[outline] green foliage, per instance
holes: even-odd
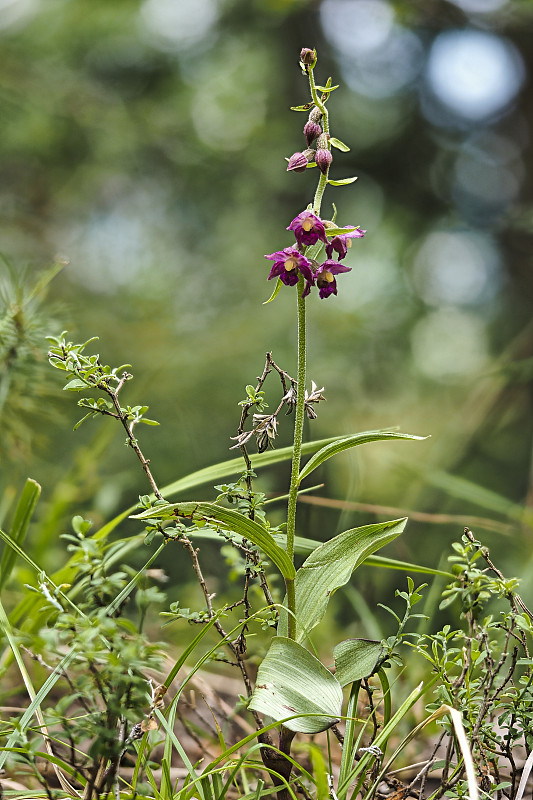
[[[278,721],[284,721],[284,725],[291,730],[312,734],[325,730],[338,721],[342,702],[342,689],[336,678],[310,653],[294,640],[281,636],[276,636],[260,666],[257,677],[256,688],[249,708],[265,714]]]
[[[302,642],[325,615],[328,603],[333,593],[348,581],[356,568],[371,554],[393,540],[403,532],[407,520],[398,520],[345,531],[316,548],[297,572],[295,582],[296,602],[295,606],[296,624],[295,640]],[[279,633],[283,636],[288,629],[288,613],[284,610],[280,616]]]
[[[10,537],[18,546],[22,548],[34,510],[39,498],[41,491],[40,484],[28,478],[22,491],[15,510],[14,517],[11,529],[9,533]],[[16,551],[5,543],[4,545],[0,562],[0,591],[8,580],[15,563],[16,557]]]
[[[339,438],[338,440],[327,445],[312,457],[301,471],[299,477],[299,483],[315,469],[328,459],[341,452],[361,444],[377,441],[400,439],[407,440],[422,440],[426,437],[422,437],[393,431],[367,431],[347,437]]]
[[[156,421],[143,417],[149,406],[120,406],[117,399],[119,392],[125,383],[134,377],[126,370],[132,366],[124,363],[116,367],[102,364],[99,354],[87,356],[83,352],[88,345],[97,340],[95,336],[81,344],[75,344],[66,340],[66,330],[59,337],[47,336],[50,346],[48,357],[51,365],[65,373],[70,378],[64,386],[64,390],[77,392],[89,389],[102,391],[109,396],[111,400],[100,397],[96,399],[90,398],[81,398],[77,404],[82,408],[87,408],[91,411],[78,421],[75,426],[75,430],[86,420],[99,415],[105,415],[120,419],[129,432],[129,444],[132,440],[131,432],[138,423],[158,425]]]
[[[53,792],[37,770],[38,756],[52,765],[61,788],[58,797],[182,800],[222,800],[229,795],[251,800],[278,793],[278,800],[294,799],[297,791],[320,800],[373,800],[396,759],[425,726],[437,721],[447,744],[437,795],[477,798],[477,780],[487,796],[494,788],[512,799],[519,779],[515,750],[533,748],[533,663],[530,656],[532,615],[516,591],[517,580],[504,578],[469,530],[451,558],[454,580],[443,590],[440,611],[451,611],[458,600],[462,628],[448,625],[436,634],[408,631],[409,623],[428,619],[416,610],[426,584],[416,587],[412,577],[396,597],[405,607],[403,615],[382,602],[396,630],[381,641],[348,638],[334,647],[335,675],[314,654],[310,633],[326,616],[330,599],[363,563],[406,568],[398,559],[381,560],[373,554],[404,532],[406,518],[356,527],[320,542],[297,536],[296,513],[301,481],[336,455],[363,443],[424,437],[377,429],[303,444],[304,420],[314,420],[325,389],[306,388],[306,296],[313,287],[323,300],[336,291],[335,274],[352,270],[319,264],[328,237],[346,237],[354,226],[324,228],[320,215],[325,188],[353,183],[356,178],[331,179],[318,150],[349,152],[348,146],[330,134],[328,98],[338,86],[314,84],[315,52],[303,51],[301,66],[309,81],[311,101],[295,110],[309,110],[320,123],[316,157],[320,173],[313,201],[302,215],[309,227],[294,228],[298,250],[287,257],[271,301],[282,288],[297,294],[298,378],[293,378],[267,355],[262,375],[247,387],[234,446],[242,456],[186,475],[160,489],[134,430],[138,424],[158,425],[145,416],[149,406],[124,404],[121,392],[133,377],[128,364],[112,367],[86,351],[94,338],[77,345],[63,334],[48,337],[50,365],[65,375],[64,391],[89,393],[77,403],[86,412],[74,429],[90,418],[106,416],[121,424],[152,491],[91,534],[92,523],[79,514],[72,519],[72,532],[61,536],[68,554],[65,566],[51,576],[26,551],[26,536],[41,491],[38,483],[28,480],[17,504],[9,533],[0,530],[3,547],[0,588],[10,589],[22,575],[27,593],[9,613],[0,602],[0,627],[4,642],[0,666],[5,675],[13,662],[29,699],[0,730],[0,764],[28,779],[28,767],[49,799]],[[196,764],[176,732],[178,704],[193,676],[209,662],[221,662],[237,671],[244,684],[235,711],[254,732],[235,743],[232,730],[212,715],[220,754],[206,764],[209,734],[187,722],[184,727],[201,746],[202,758]],[[269,518],[267,493],[257,489],[258,468],[291,458],[286,522],[274,525]],[[175,599],[182,585],[162,592],[150,567],[163,552],[168,561],[184,554],[202,600]],[[17,362],[28,332],[21,300],[6,309],[2,322],[9,344],[0,354],[8,370],[0,386],[0,401],[13,390],[11,361]],[[432,674],[406,695],[386,672],[404,664],[403,644],[407,644],[429,664]],[[169,654],[170,642],[155,642],[153,607],[165,606],[159,617],[165,622],[187,622],[177,658]],[[294,735],[330,732],[341,742],[341,763],[336,781],[330,755],[314,743],[292,747]],[[282,409],[295,417],[293,446],[272,452]],[[238,480],[217,484],[215,501],[182,499],[192,487],[236,476]],[[208,538],[219,546],[223,569],[207,575],[201,546]],[[272,371],[282,384],[274,413],[266,414],[264,382]],[[411,709],[434,684],[435,702],[428,706],[429,717],[412,726]],[[139,546],[150,546],[158,536],[159,544],[141,568],[123,562]],[[143,530],[118,541],[111,536],[128,515]],[[211,590],[218,572],[228,575],[235,600]],[[410,786],[400,788],[403,799],[433,768],[437,749]],[[185,767],[186,779],[178,786],[170,771],[178,756]],[[26,665],[25,656],[49,674],[44,681]],[[502,508],[500,495],[480,492],[482,499]],[[297,571],[294,553],[311,550]],[[131,777],[123,769],[127,757],[135,759]],[[248,454],[249,442],[254,440],[259,454]],[[464,484],[446,483],[460,493]],[[281,578],[286,598],[279,603]],[[297,756],[309,753],[309,765]],[[338,259],[346,255],[339,243]],[[165,707],[168,689],[174,694]]]
[[[340,642],[334,647],[335,671],[336,677],[342,687],[357,682],[375,673],[377,663],[383,653],[383,647],[380,642],[362,639],[353,639]]]
[[[43,305],[49,284],[66,264],[59,262],[42,271],[37,277],[31,276],[29,270],[17,269],[1,255],[0,260],[0,415],[2,422],[2,434],[0,444],[1,462],[7,469],[23,455],[27,456],[30,445],[42,444],[43,433],[40,427],[50,423],[52,416],[50,402],[54,389],[47,370],[42,347],[43,337],[53,318],[53,309]]]
[[[493,564],[487,549],[466,529],[461,543],[454,544],[454,553],[449,558],[457,578],[442,591],[441,609],[456,605],[466,623],[466,629],[455,629],[448,624],[435,634],[423,634],[415,644],[416,651],[429,663],[438,679],[434,692],[436,700],[427,707],[431,712],[442,703],[462,710],[463,722],[479,774],[492,775],[491,782],[499,785],[503,774],[510,778],[501,788],[506,796],[514,798],[518,783],[516,753],[523,745],[529,750],[533,745],[531,733],[533,718],[533,661],[530,656],[533,631],[533,617],[516,592],[518,580],[505,578]],[[466,791],[459,766],[455,769],[450,768],[451,756],[445,766],[445,778],[457,797]],[[444,729],[451,735],[449,724],[443,721]],[[453,751],[453,740],[447,752]]]

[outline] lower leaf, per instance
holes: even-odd
[[[258,671],[256,686],[249,707],[278,721],[284,720],[294,714],[304,714],[308,715],[286,721],[283,725],[293,731],[314,734],[325,730],[338,721],[341,710],[343,696],[340,684],[330,671],[301,645],[290,639],[278,636],[274,638],[269,650]]]

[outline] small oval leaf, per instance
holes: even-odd
[[[346,185],[350,184],[354,182],[359,178],[356,177],[350,177],[352,178],[340,179],[338,180],[328,179],[328,184],[335,186],[339,186]]]
[[[76,378],[67,383],[63,388],[63,390],[74,391],[79,391],[87,389],[87,384],[82,380]]]
[[[330,145],[342,151],[343,152],[349,152],[350,148],[344,143],[340,140],[334,137],[330,138]]]

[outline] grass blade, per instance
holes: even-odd
[[[22,546],[32,517],[37,503],[41,493],[41,486],[35,481],[28,478],[22,491],[17,505],[10,533],[11,539],[20,547]],[[12,571],[16,560],[17,552],[5,543],[0,564],[0,591],[6,583]]]
[[[428,437],[406,434],[389,430],[375,430],[362,432],[346,437],[340,437],[335,441],[331,442],[315,453],[303,468],[300,473],[298,480],[300,482],[325,461],[335,455],[345,450],[359,445],[376,441],[404,439],[407,440],[422,440]]]

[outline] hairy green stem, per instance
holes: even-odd
[[[305,286],[304,276],[300,274],[297,291],[298,333],[298,355],[297,388],[292,463],[287,515],[287,552],[290,559],[294,562],[294,549],[296,510],[298,490],[301,453],[305,412],[306,353],[306,327],[305,300],[302,296]],[[293,581],[286,581],[287,597],[289,613],[288,629],[290,638],[294,638],[295,632],[295,598]]]
[[[298,494],[300,464],[305,414],[306,354],[306,314],[305,299],[302,295],[305,287],[304,277],[300,274],[297,290],[298,338],[298,357],[297,392],[291,473],[287,515],[287,552],[290,558],[294,563],[294,546],[296,522],[296,510]],[[295,590],[294,581],[286,579],[286,587],[288,612],[288,632],[289,638],[295,639],[296,630],[295,607]],[[324,103],[319,99],[314,80],[313,69],[308,70],[310,89],[313,101],[322,113],[323,131],[329,133],[328,113]],[[322,197],[328,182],[328,173],[321,175],[315,194],[313,205],[314,212],[318,215],[321,207]]]
[[[316,215],[320,214],[321,203],[323,194],[328,183],[328,178],[329,168],[328,166],[328,171],[324,174],[322,174],[317,187],[313,203],[313,210]]]

